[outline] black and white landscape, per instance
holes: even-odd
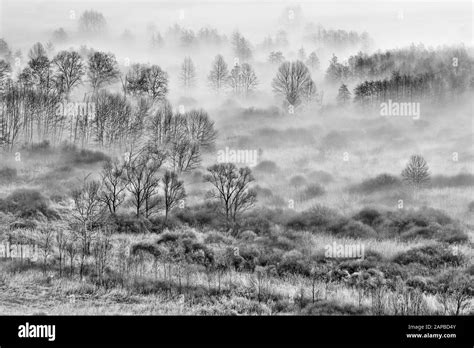
[[[474,255],[473,89],[472,3],[468,1],[238,1],[52,1],[0,0],[0,315],[160,315],[473,315]]]

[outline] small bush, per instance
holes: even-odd
[[[382,215],[380,212],[375,209],[371,208],[364,208],[358,213],[354,216],[353,217],[354,220],[359,221],[367,225],[371,226],[375,226],[378,222]]]
[[[462,264],[464,259],[462,255],[458,253],[454,253],[450,248],[437,244],[425,246],[411,249],[396,256],[393,261],[401,265],[407,265],[412,263],[416,263],[434,269],[447,265],[456,267]]]
[[[285,253],[282,258],[281,262],[277,265],[277,270],[280,275],[291,274],[298,274],[306,276],[309,276],[310,272],[310,267],[308,262],[298,250],[292,250]]]
[[[144,218],[137,218],[136,216],[116,214],[110,216],[109,219],[110,224],[113,228],[116,233],[131,233],[135,234],[148,232],[152,227],[152,223],[148,220]]]
[[[341,303],[334,300],[323,300],[309,305],[302,310],[301,314],[306,315],[362,315],[370,313],[367,308],[345,303]]]
[[[224,244],[228,245],[232,244],[234,240],[233,238],[216,231],[212,231],[212,232],[207,233],[205,238],[204,239],[204,243],[209,244]]]
[[[49,219],[58,219],[59,215],[54,210],[49,208],[48,200],[38,191],[31,189],[17,189],[3,200],[0,200],[0,211],[9,212],[16,215],[21,218],[35,218],[43,216]]]
[[[310,184],[305,188],[300,197],[304,200],[308,200],[321,196],[325,194],[325,190],[321,185],[317,184]]]
[[[222,226],[222,222],[218,218],[217,212],[219,211],[219,206],[216,202],[208,201],[203,204],[187,207],[176,212],[175,217],[177,220],[190,226],[191,227],[201,228],[205,227],[218,229]]]
[[[352,238],[356,239],[361,238],[373,238],[377,237],[377,233],[374,229],[367,225],[359,221],[356,221],[352,219],[342,218],[330,226],[329,226],[328,230],[333,234],[339,237],[348,238]]]
[[[6,167],[2,167],[4,168],[0,168],[0,183],[5,184],[11,183],[15,181],[17,178],[17,170],[14,168]]]
[[[474,201],[473,201],[469,203],[468,206],[468,212],[474,212]]]
[[[431,186],[439,188],[450,187],[455,187],[474,186],[474,175],[465,173],[461,173],[453,176],[446,176],[442,175],[434,176],[431,180]]]
[[[265,188],[258,185],[257,184],[254,188],[255,192],[256,191],[258,199],[259,198],[269,198],[273,196],[273,195],[272,191],[268,188]]]
[[[320,205],[316,205],[316,206],[306,211],[300,213],[296,215],[289,218],[285,225],[288,228],[298,230],[317,230],[324,229],[341,217],[338,213],[331,209]]]
[[[442,242],[451,243],[466,243],[469,239],[468,235],[462,231],[457,226],[451,225],[442,226],[438,224],[431,224],[425,227],[415,226],[404,232],[399,236],[404,240],[408,240],[418,238],[431,239],[435,239]]]
[[[329,173],[325,171],[321,170],[317,170],[312,172],[307,176],[311,178],[311,180],[318,182],[321,182],[325,184],[332,182],[334,180],[333,176]]]
[[[289,182],[290,186],[295,187],[293,188],[298,188],[302,186],[306,185],[307,181],[304,176],[300,175],[296,175],[292,177]]]
[[[370,178],[355,186],[350,189],[350,191],[360,193],[369,194],[380,191],[389,190],[400,187],[401,181],[399,178],[389,174],[380,174],[374,178]]]
[[[74,145],[67,145],[63,145],[61,149],[62,156],[65,162],[74,165],[88,165],[97,163],[102,162],[110,161],[110,157],[100,151],[96,151],[87,149],[79,149]]]
[[[258,164],[254,169],[257,172],[268,174],[274,174],[278,172],[279,170],[278,166],[272,161],[270,161],[266,160],[268,161],[263,161]]]

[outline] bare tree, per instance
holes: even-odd
[[[89,58],[88,65],[88,70],[87,74],[90,82],[93,89],[94,93],[98,91],[102,87],[116,81],[119,76],[119,71],[117,67],[117,62],[115,56],[111,53],[98,52],[94,52]]]
[[[173,170],[178,173],[187,172],[194,169],[199,165],[201,160],[200,155],[201,154],[200,149],[199,143],[197,141],[193,140],[186,136],[180,136],[178,137],[174,137],[170,140],[169,149],[170,160],[172,165]]]
[[[158,174],[161,167],[166,158],[165,152],[158,149],[154,149],[149,145],[134,153],[130,151],[126,164],[126,174],[129,184],[126,189],[132,194],[133,202],[136,209],[136,216],[139,217],[142,213],[143,207],[145,207],[145,216],[148,217],[150,213],[151,208],[150,204],[155,197],[159,186]]]
[[[311,75],[307,67],[300,60],[295,62],[286,62],[281,65],[278,70],[277,76],[273,79],[272,84],[273,89],[276,94],[283,97],[288,104],[296,106],[302,103],[304,94],[308,91],[309,84],[313,83],[311,77]]]
[[[223,55],[216,55],[211,71],[208,77],[209,82],[212,89],[219,93],[224,89],[228,79],[229,73],[227,65],[224,60]]]
[[[169,213],[180,201],[186,197],[183,181],[178,180],[178,175],[174,172],[166,171],[164,177],[162,178],[164,195],[165,218],[165,222],[167,221]]]
[[[71,194],[74,202],[74,206],[72,215],[74,219],[78,224],[77,234],[81,245],[81,254],[80,275],[82,280],[83,275],[85,258],[89,253],[91,243],[96,225],[101,217],[103,210],[103,206],[100,197],[101,184],[97,181],[89,180],[87,175],[81,183],[80,186],[74,189]]]
[[[53,60],[53,63],[56,67],[58,71],[58,77],[62,82],[62,83],[66,96],[69,96],[71,89],[80,83],[82,77],[85,73],[84,65],[80,56],[77,52],[73,51],[60,51]]]
[[[209,174],[205,175],[205,180],[213,185],[215,189],[211,193],[214,197],[218,199],[221,204],[223,214],[226,220],[227,226],[235,228],[239,214],[253,206],[256,200],[256,192],[249,187],[254,180],[251,171],[248,167],[242,168],[238,168],[232,163],[216,164],[208,168]]]
[[[54,238],[55,232],[53,227],[50,223],[46,225],[41,226],[37,230],[36,240],[38,244],[42,254],[43,264],[43,273],[46,274],[47,270],[48,260],[49,256],[53,253]]]
[[[183,62],[181,67],[181,71],[179,76],[181,84],[181,86],[187,90],[188,89],[195,87],[196,81],[196,70],[193,62],[190,57],[186,57]]]
[[[111,257],[113,245],[112,246],[111,235],[110,230],[103,228],[105,229],[99,229],[96,237],[93,244],[92,249],[92,253],[95,261],[96,273],[98,276],[98,281],[102,286],[106,267],[109,265]]]
[[[11,76],[11,66],[9,63],[4,60],[0,60],[0,94],[4,93]]]
[[[125,198],[125,190],[127,189],[126,174],[126,170],[125,165],[116,160],[113,161],[107,161],[104,165],[101,175],[102,181],[101,199],[107,206],[111,214],[115,214],[118,208],[123,202]]]
[[[217,136],[217,132],[214,128],[214,122],[210,119],[208,114],[202,108],[197,110],[191,110],[185,114],[185,120],[186,132],[189,137],[193,140],[198,142],[201,147],[205,148],[209,148],[213,146]]]

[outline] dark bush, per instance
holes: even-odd
[[[389,190],[400,187],[401,181],[399,178],[389,174],[380,174],[374,178],[370,178],[355,186],[350,188],[350,192],[356,192],[360,193],[369,194],[380,191]]]
[[[465,233],[458,227],[451,225],[442,226],[438,224],[431,224],[427,226],[415,226],[406,231],[401,233],[400,236],[403,240],[408,240],[418,238],[431,239],[435,239],[442,242],[451,243],[466,243],[469,239],[468,235]]]
[[[335,180],[334,179],[333,176],[329,173],[325,171],[321,170],[317,170],[312,172],[307,176],[311,179],[310,180],[324,183],[326,184],[331,182]]]
[[[470,212],[474,212],[474,201],[473,201],[469,203],[468,206],[468,211]]]
[[[382,214],[378,211],[376,209],[370,208],[363,208],[360,212],[353,216],[353,220],[359,221],[367,225],[371,226],[375,226],[380,218]]]
[[[309,185],[308,185],[301,194],[302,201],[303,200],[308,200],[321,196],[325,194],[325,190],[321,185],[314,183]]]
[[[49,141],[45,140],[39,143],[24,144],[21,148],[22,151],[26,151],[28,155],[34,155],[32,156],[39,155],[44,155],[52,153],[52,149],[50,145]]]
[[[296,175],[292,177],[291,177],[289,181],[290,186],[295,187],[293,188],[298,188],[302,186],[306,185],[307,181],[304,176],[300,175]]]
[[[266,160],[268,161],[264,161],[260,162],[256,167],[255,165],[254,171],[263,173],[268,174],[273,174],[278,172],[279,170],[278,166],[272,161],[270,161]]]
[[[430,268],[434,269],[448,265],[456,267],[462,264],[465,258],[459,253],[455,253],[448,247],[438,244],[433,244],[408,250],[397,255],[393,261],[401,265],[407,265],[413,263],[417,263]]]
[[[109,223],[110,225],[116,233],[142,233],[149,232],[152,228],[152,223],[148,220],[142,217],[138,218],[134,215],[117,214],[109,216]]]
[[[255,192],[256,191],[258,199],[259,198],[269,198],[273,196],[273,195],[272,191],[268,188],[265,188],[258,185],[257,184],[254,188]]]
[[[367,314],[370,312],[368,308],[364,307],[361,307],[351,304],[340,303],[334,300],[323,300],[311,304],[305,307],[301,312],[301,314],[306,315],[362,315]]]
[[[0,211],[9,212],[21,218],[38,218],[43,216],[49,219],[58,219],[59,217],[58,213],[52,209],[49,208],[49,204],[47,198],[37,191],[32,189],[17,189],[4,199],[0,201]]]
[[[5,184],[11,183],[15,181],[17,178],[17,170],[14,168],[6,167],[2,167],[4,168],[0,168],[0,183]]]
[[[333,234],[339,237],[352,238],[356,239],[361,238],[373,238],[377,237],[377,232],[371,227],[362,223],[362,222],[351,219],[346,218],[342,218],[337,221],[329,226],[328,230]]]
[[[70,163],[72,165],[86,165],[109,161],[111,158],[102,152],[86,149],[79,149],[74,145],[67,144],[62,146],[61,151],[63,159],[66,163]]]
[[[283,254],[281,261],[277,266],[277,270],[280,275],[291,274],[298,274],[306,276],[310,276],[310,266],[308,260],[304,258],[300,252],[296,250],[292,250]]]
[[[176,212],[175,217],[177,220],[188,225],[192,227],[201,228],[205,227],[218,229],[222,227],[223,223],[219,217],[218,213],[220,208],[217,202],[212,201],[208,201],[204,203],[199,205],[186,207]]]
[[[297,214],[289,218],[285,225],[288,228],[298,230],[321,230],[326,228],[340,218],[340,215],[335,211],[322,205],[317,205],[310,209]]]
[[[474,186],[474,175],[466,173],[462,173],[452,176],[448,176],[440,175],[432,177],[430,182],[432,187],[442,188],[445,187],[457,187],[470,186]]]

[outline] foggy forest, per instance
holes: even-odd
[[[474,315],[474,256],[473,89],[472,3],[415,1],[287,1],[64,1],[0,0],[0,315]]]

